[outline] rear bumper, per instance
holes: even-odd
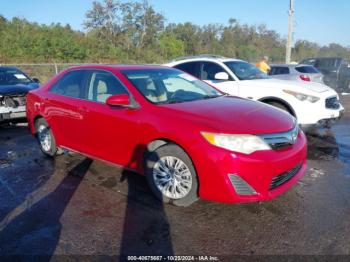
[[[307,166],[307,147],[305,135],[300,131],[296,144],[286,149],[263,151],[256,152],[250,155],[238,154],[212,146],[210,150],[202,148],[197,148],[195,156],[192,156],[198,174],[200,187],[199,196],[203,199],[227,203],[249,202],[270,200],[283,193],[293,186],[304,173]],[[254,194],[244,195],[238,193],[230,179],[231,174],[238,176],[250,186],[255,192]],[[280,175],[284,175],[297,167],[300,166],[295,173],[282,183],[271,190],[271,186],[274,179]]]

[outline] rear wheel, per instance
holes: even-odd
[[[198,182],[196,172],[189,156],[179,147],[173,144],[167,144],[157,149],[149,154],[146,159],[146,174],[147,180],[151,189],[156,196],[165,203],[169,203],[178,206],[188,206],[198,200],[198,196],[197,192],[198,188]]]
[[[36,136],[39,143],[41,149],[43,153],[51,157],[55,156],[57,151],[57,149],[55,139],[51,129],[47,122],[42,118],[40,118],[35,122],[36,132]]]

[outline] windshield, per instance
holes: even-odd
[[[25,84],[30,83],[33,81],[31,79],[22,72],[19,70],[15,68],[0,68],[0,85],[8,85]]]
[[[141,70],[126,70],[122,72],[132,83],[145,98],[149,101],[156,104],[161,104],[178,103],[213,98],[224,95],[207,84],[184,72],[174,69],[143,69]]]
[[[236,75],[239,80],[248,80],[265,79],[269,79],[268,75],[259,70],[258,68],[251,64],[243,61],[230,61],[228,62],[224,62],[225,65]]]

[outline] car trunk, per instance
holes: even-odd
[[[309,75],[309,77],[312,82],[323,83],[323,76],[324,75],[320,74],[314,73],[316,74],[306,74],[308,77]]]

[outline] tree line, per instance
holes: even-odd
[[[268,55],[273,62],[283,62],[285,55],[285,39],[275,31],[269,29],[264,25],[253,25],[243,24],[231,17],[226,24],[209,24],[201,26],[189,22],[181,23],[167,23],[165,16],[156,11],[147,0],[137,1],[103,0],[94,3],[86,15],[84,23],[85,32],[73,30],[69,25],[54,24],[44,25],[18,18],[9,20],[0,15],[0,63],[81,63],[85,62],[102,63],[162,63],[178,57],[200,54],[214,54],[241,59],[254,62],[264,55]],[[334,43],[324,46],[305,40],[297,40],[292,51],[292,60],[297,61],[307,57],[318,56],[341,56],[350,59],[350,48]]]

